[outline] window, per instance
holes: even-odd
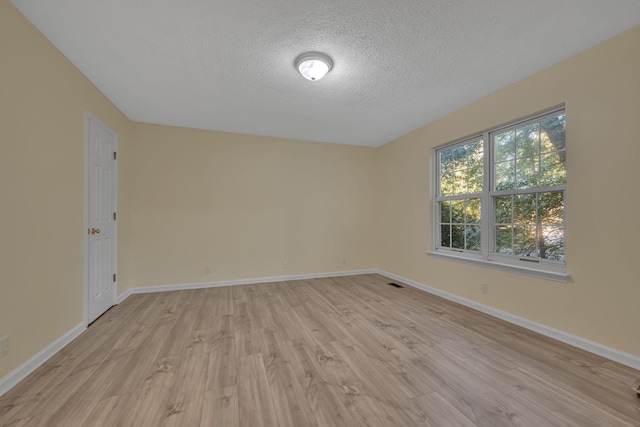
[[[566,177],[566,116],[564,110],[558,110],[501,128],[492,130],[468,139],[436,149],[437,166],[435,207],[436,211],[435,248],[432,254],[448,256],[529,273],[541,272],[535,275],[566,281],[565,260],[565,231],[564,208]]]
[[[439,186],[440,236],[439,242],[441,247],[461,251],[465,250],[480,251],[481,241],[481,196],[484,185],[484,142],[482,138],[477,138],[440,150],[438,154],[440,169],[439,178]]]

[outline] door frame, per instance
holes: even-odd
[[[89,323],[89,298],[90,294],[89,273],[89,236],[87,231],[89,228],[89,193],[90,189],[89,180],[90,164],[89,160],[90,148],[90,123],[93,122],[102,127],[114,136],[115,142],[115,149],[118,153],[118,134],[105,124],[89,112],[85,112],[84,117],[84,227],[83,231],[84,239],[84,320],[85,328]],[[118,272],[118,219],[114,222],[113,238],[114,240],[113,251],[114,270]],[[114,212],[118,213],[118,162],[116,158],[114,167],[115,185]],[[117,288],[118,280],[113,287],[112,305],[116,305],[117,301]]]

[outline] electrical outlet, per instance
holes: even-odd
[[[283,269],[287,269],[288,267],[288,261],[286,260],[285,259],[282,263],[282,267]]]
[[[342,264],[345,265],[347,264],[347,259],[345,258],[342,259]]]
[[[5,356],[9,353],[9,336],[6,336],[0,339],[0,358],[4,357]]]
[[[205,274],[211,274],[211,268],[210,266],[206,266],[205,269]]]
[[[486,283],[481,283],[481,292],[484,294],[488,294],[488,284]]]

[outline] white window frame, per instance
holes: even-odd
[[[495,179],[494,172],[493,135],[541,121],[545,118],[560,114],[566,114],[565,107],[560,107],[502,126],[490,129],[484,132],[447,144],[437,147],[433,151],[433,158],[435,159],[434,176],[435,189],[433,199],[433,236],[432,249],[428,254],[439,258],[492,268],[563,282],[567,282],[570,277],[566,269],[566,261],[560,261],[537,258],[529,258],[500,254],[493,251],[496,243],[495,228],[493,224],[495,217],[495,208],[494,197],[505,195],[543,193],[553,191],[559,191],[563,192],[565,202],[564,214],[566,218],[566,184],[546,187],[538,187],[496,191],[494,187]],[[445,196],[440,196],[440,166],[439,152],[444,149],[449,149],[470,143],[480,138],[483,140],[483,191],[479,193],[468,193],[463,195]],[[446,200],[466,199],[470,197],[481,198],[481,251],[473,251],[449,248],[440,246],[441,240],[439,202]],[[563,223],[565,242],[566,247],[566,219]]]

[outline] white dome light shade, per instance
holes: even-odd
[[[300,72],[306,79],[314,81],[320,79],[325,76],[329,68],[327,64],[319,60],[310,59],[301,63],[298,68]]]
[[[311,52],[309,53],[305,53],[299,56],[296,60],[296,67],[303,77],[309,80],[314,81],[319,80],[325,76],[331,69],[333,65],[331,58],[325,54],[316,52]]]

